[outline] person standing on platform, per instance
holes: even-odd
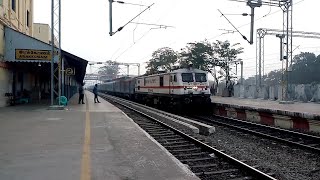
[[[82,101],[82,104],[86,104],[84,102],[84,90],[83,85],[85,84],[81,83],[79,89],[79,99],[78,103],[79,105]]]
[[[94,103],[100,103],[98,99],[98,92],[97,85],[96,83],[93,89],[94,97]]]

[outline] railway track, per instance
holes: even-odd
[[[130,102],[127,102],[121,99],[115,98],[110,99],[110,97],[105,95],[100,95],[104,98],[119,105],[116,106],[122,106],[122,109],[130,115],[135,122],[163,146],[180,161],[185,164],[201,179],[238,179],[236,180],[245,179],[276,179],[271,176],[256,169],[216,149],[185,133],[143,112],[135,107],[130,106]]]
[[[284,129],[279,128],[261,124],[235,119],[214,115],[212,116],[192,116],[193,119],[211,125],[218,125],[231,128],[247,133],[274,140],[285,143],[291,146],[299,147],[313,152],[320,153],[320,137],[312,135]]]

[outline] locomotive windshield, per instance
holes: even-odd
[[[193,82],[193,77],[192,73],[183,73],[181,74],[182,78],[182,81],[185,82]]]
[[[206,76],[206,74],[204,73],[195,73],[195,78],[196,82],[206,82],[207,81]]]

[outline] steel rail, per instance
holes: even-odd
[[[268,180],[276,180],[276,179],[267,174],[260,171],[236,159],[212,147],[206,144],[175,128],[155,118],[129,106],[113,99],[113,103],[114,102],[139,114],[158,123],[163,126],[171,130],[188,140],[192,142],[203,149],[220,157],[224,159],[232,164],[236,166],[240,169],[245,171],[255,178],[259,179]],[[105,98],[109,98],[108,97],[101,95]]]
[[[273,135],[269,135],[276,132],[282,134],[280,133],[285,133],[290,135],[294,138],[295,137],[304,138],[305,141],[307,137],[311,140],[316,141],[320,146],[320,137],[315,136],[298,132],[296,132],[284,129],[269,126],[245,121],[232,118],[225,117],[216,115],[213,115],[213,117],[217,117],[221,119],[225,119],[231,121],[238,122],[236,123],[241,123],[242,125],[251,126],[251,128],[260,128],[266,130],[270,130],[273,132],[268,132],[269,134],[250,129],[250,127],[241,127],[226,122],[222,122],[218,120],[214,120],[210,118],[198,116],[193,116],[197,119],[228,127],[232,128],[245,132],[259,136],[270,139],[289,144],[289,145],[293,145],[306,149],[310,150],[314,152],[320,153],[320,148],[313,147],[308,145],[296,142],[281,138],[281,136],[279,137]]]

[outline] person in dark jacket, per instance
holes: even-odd
[[[100,103],[98,99],[98,92],[97,85],[96,83],[93,89],[94,97],[94,103]]]
[[[84,86],[83,82],[80,86],[78,92],[79,90],[79,98],[78,103],[79,105],[82,101],[82,104],[86,104],[84,102],[84,91],[83,84]]]

